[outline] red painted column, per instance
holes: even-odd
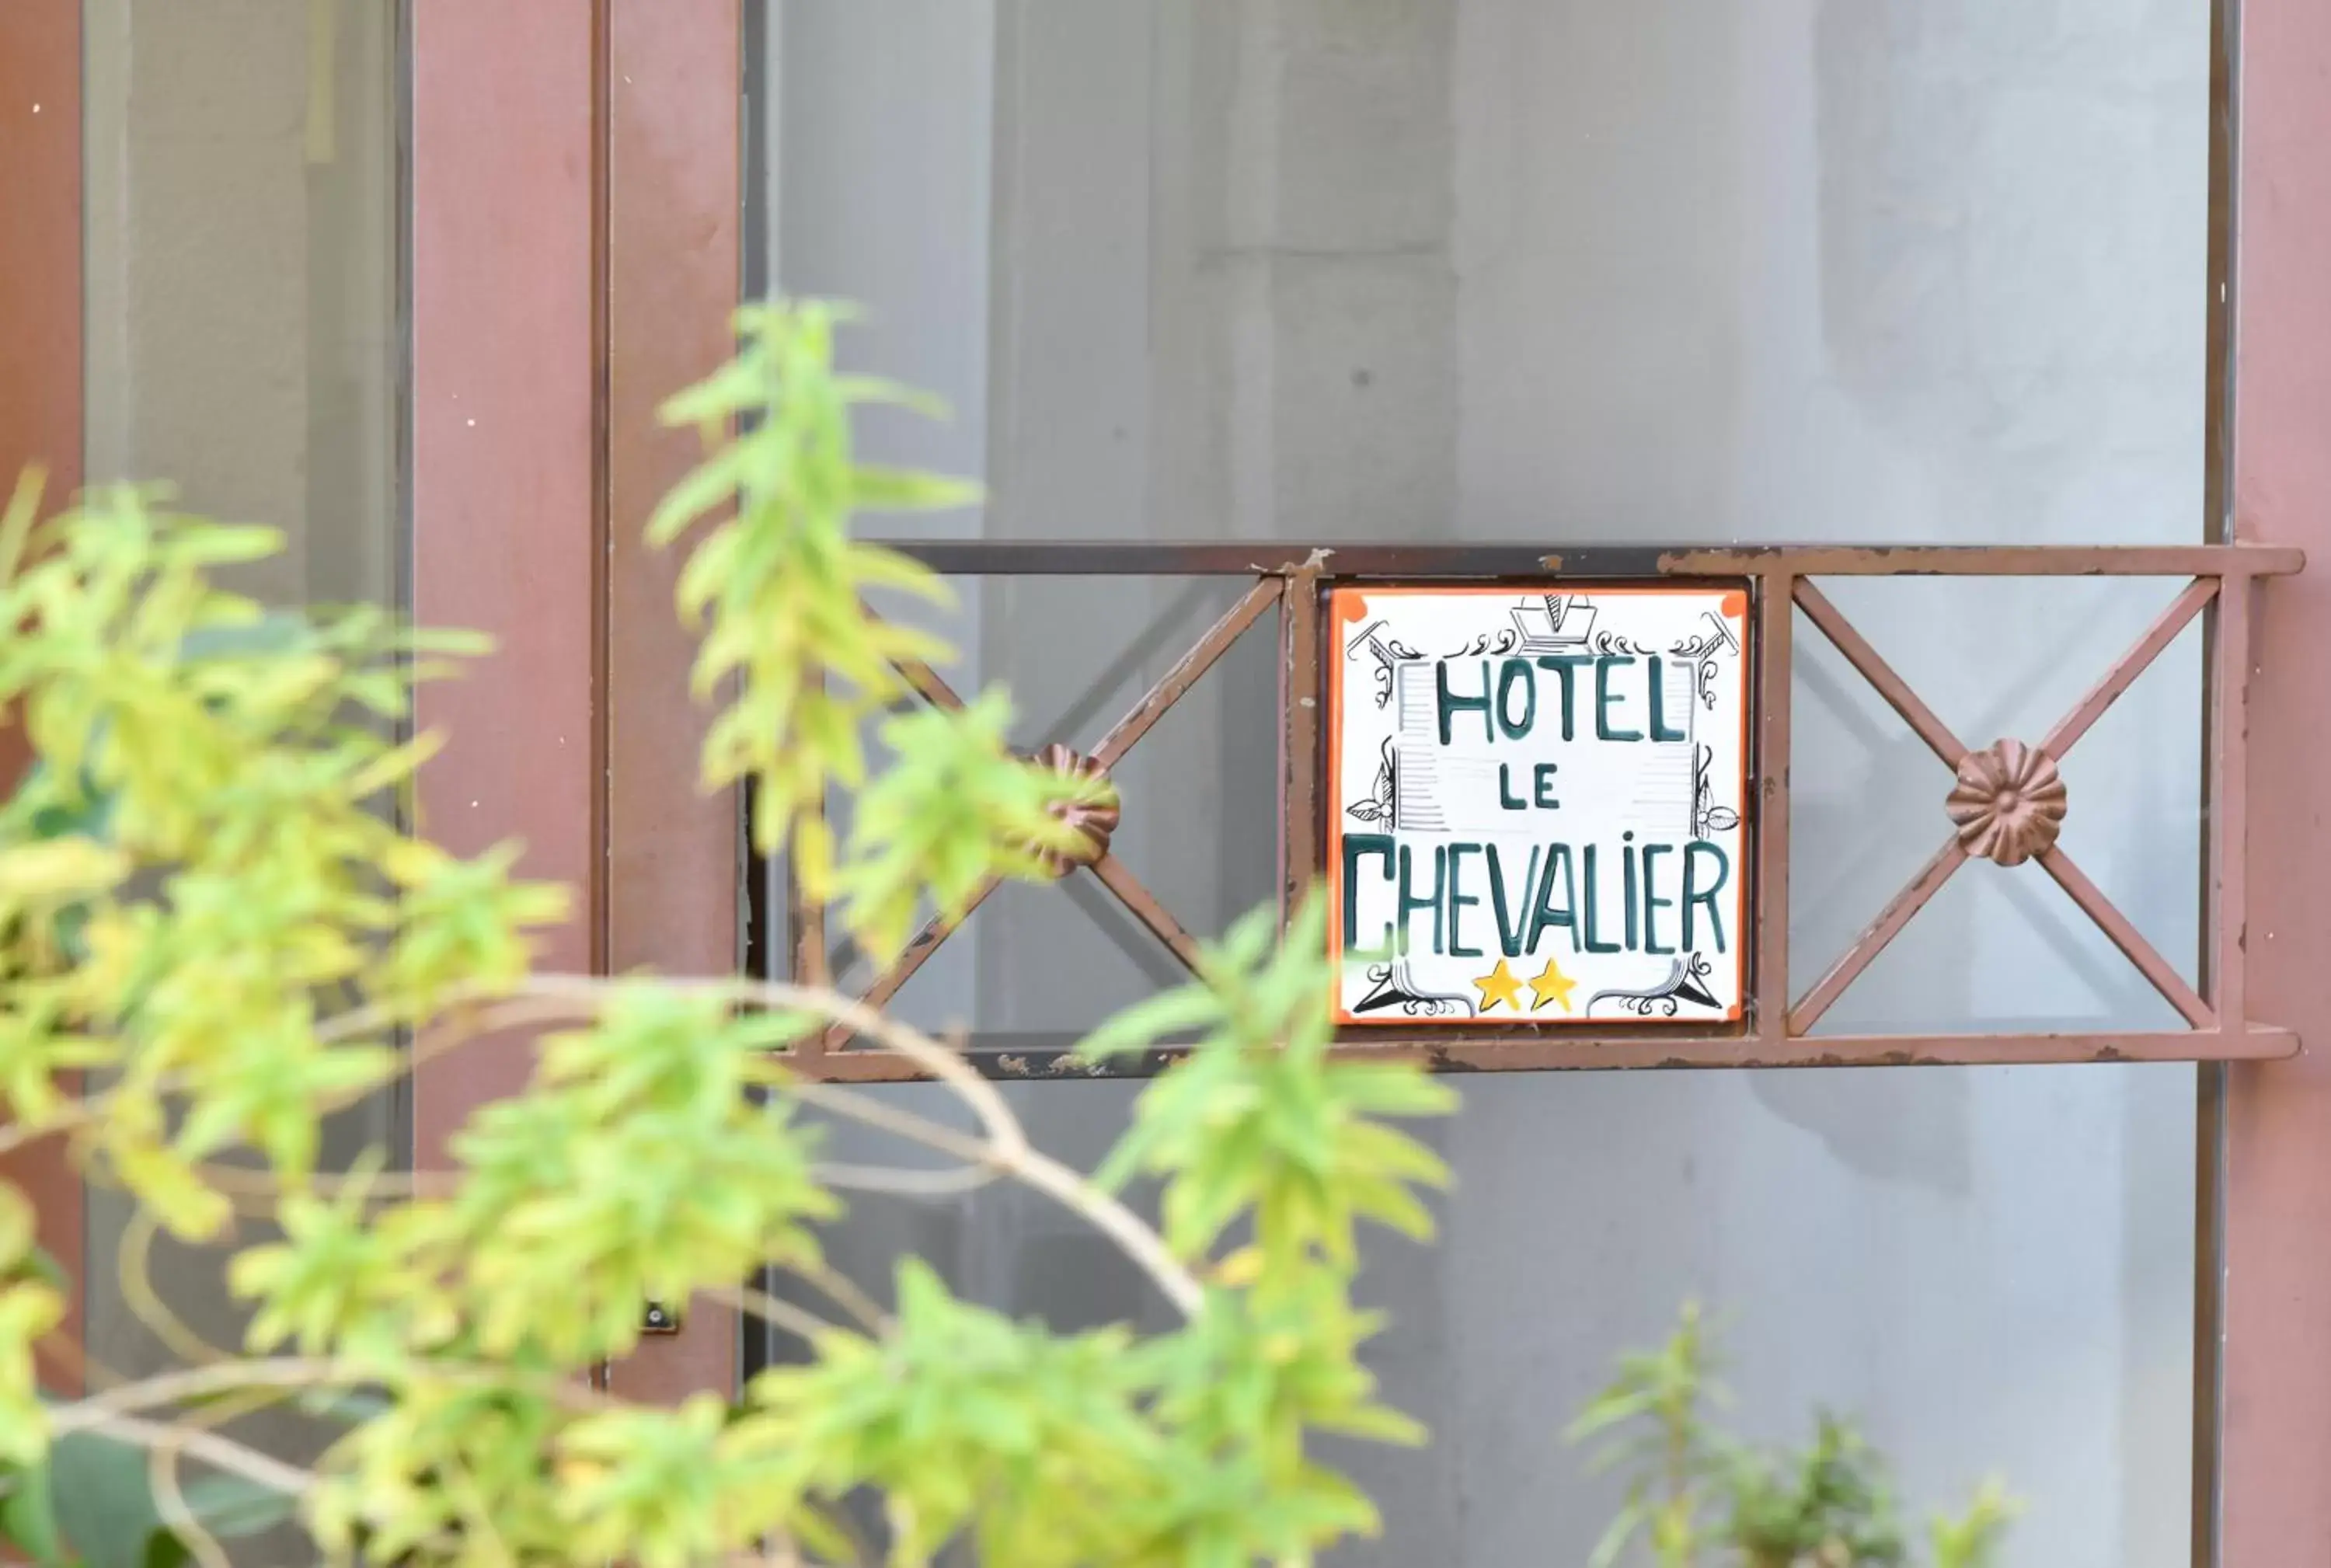
[[[423,829],[449,849],[472,853],[511,837],[525,841],[524,873],[574,888],[577,914],[539,956],[543,968],[589,970],[596,955],[598,867],[597,607],[599,556],[598,15],[592,0],[413,0],[411,20],[413,610],[420,623],[484,630],[498,650],[464,679],[423,687],[418,723],[451,737],[420,778]],[[415,1073],[412,1094],[417,1165],[442,1165],[444,1143],[476,1105],[519,1090],[529,1064],[519,1042],[485,1040],[429,1060]]]
[[[2324,893],[2331,870],[2331,728],[2322,723],[2331,660],[2331,6],[2319,0],[2248,0],[2241,6],[2234,241],[2233,507],[2243,541],[2303,546],[2312,556],[2307,571],[2261,590],[2253,655],[2247,950],[2251,1017],[2296,1028],[2306,1047],[2298,1059],[2231,1067],[2224,1216],[2223,1412],[2219,1562],[2226,1568],[2308,1568],[2331,1563],[2331,902]]]
[[[740,0],[609,0],[607,108],[608,576],[606,607],[607,861],[606,958],[611,973],[649,968],[668,974],[729,974],[737,965],[738,806],[734,794],[700,794],[696,765],[709,713],[688,695],[696,641],[677,621],[674,595],[681,553],[647,548],[641,535],[659,497],[702,456],[697,432],[662,429],[655,413],[663,398],[716,369],[733,351],[731,323],[740,290]],[[609,1373],[610,1387],[629,1399],[676,1402],[699,1389],[730,1394],[738,1382],[739,1325],[732,1309],[699,1300],[683,1314],[677,1334],[650,1338]]]
[[[83,450],[81,0],[10,0],[0,7],[0,496],[10,492],[28,464],[46,467],[48,507],[62,506],[81,482]],[[0,1162],[0,1175],[24,1188],[39,1212],[39,1242],[79,1285],[84,1248],[83,1188],[60,1147],[52,1141],[18,1151]],[[0,794],[11,788],[27,756],[18,730],[0,724]],[[77,1357],[44,1358],[42,1374],[61,1389],[78,1385]],[[78,1339],[81,1292],[77,1288],[62,1335]]]

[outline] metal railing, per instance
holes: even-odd
[[[2235,545],[2160,547],[2005,546],[1533,549],[1479,546],[1370,546],[960,541],[892,545],[946,575],[1246,577],[1252,584],[1092,747],[1090,765],[1112,770],[1228,651],[1276,608],[1280,659],[1278,815],[1282,908],[1323,872],[1323,594],[1336,584],[1387,581],[1543,584],[1719,579],[1746,585],[1752,596],[1755,709],[1749,802],[1753,939],[1746,1017],[1721,1026],[1656,1021],[1594,1026],[1466,1025],[1345,1031],[1338,1048],[1358,1054],[1419,1054],[1443,1069],[2002,1063],[2270,1058],[2297,1052],[2295,1033],[2246,1014],[2245,797],[2253,620],[2260,579],[2301,570],[2298,550]],[[2049,732],[2013,758],[2023,777],[2051,769],[2197,616],[2205,624],[2205,816],[2201,980],[2193,987],[2043,829],[2002,834],[1998,814],[1978,800],[2001,759],[1965,745],[1815,585],[1819,577],[1908,576],[2184,577],[2177,597]],[[2184,1029],[1812,1035],[1817,1022],[1971,858],[2022,859],[2028,852],[2184,1021]],[[1971,804],[1924,866],[1819,977],[1798,991],[1789,955],[1788,787],[1795,613],[1799,610],[1960,780]],[[1197,951],[1190,933],[1121,860],[1105,851],[1070,875],[1089,874],[1185,965]],[[833,1030],[793,1053],[801,1071],[835,1079],[911,1079],[911,1065]],[[995,1077],[1087,1076],[1095,1069],[1069,1059],[1068,1040],[987,1042],[972,1036],[971,1056]],[[862,994],[886,1003],[964,922],[930,923]],[[794,902],[794,973],[826,974],[823,915]],[[916,664],[901,671],[924,701],[957,707],[958,697],[934,671]],[[1153,1071],[1169,1051],[1110,1070]]]

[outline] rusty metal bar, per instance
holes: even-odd
[[[2243,1031],[2193,1030],[2003,1034],[1843,1035],[1794,1042],[1780,1048],[1755,1036],[1613,1035],[1386,1036],[1374,1031],[1363,1038],[1340,1040],[1332,1050],[1340,1060],[1418,1059],[1443,1071],[1611,1070],[1712,1068],[1893,1067],[2274,1060],[2297,1055],[2299,1040],[2287,1029],[2254,1025]],[[1073,1057],[1079,1036],[1061,1031],[1000,1038],[992,1047],[975,1044],[966,1058],[984,1076],[1004,1080],[1150,1077],[1183,1054],[1172,1047],[1111,1062],[1095,1063]],[[910,1061],[892,1052],[844,1051],[798,1065],[804,1076],[836,1081],[914,1081],[923,1077]]]
[[[2303,569],[2304,551],[2287,547],[2227,545],[2179,546],[1991,546],[1887,547],[1846,546],[1786,546],[1670,551],[1662,556],[1662,573],[1708,576],[1755,571],[1773,562],[1784,564],[1801,575],[1832,576],[2241,576],[2288,575]]]
[[[832,984],[825,908],[821,902],[805,898],[797,879],[787,875],[789,920],[793,936],[791,974],[799,984],[822,985]],[[934,920],[926,924],[910,941],[899,960],[862,995],[861,1001],[871,1006],[885,1005],[960,923]],[[937,708],[958,711],[964,704],[947,680],[920,660],[903,660],[893,663],[899,674],[924,700]],[[838,1029],[822,1031],[806,1039],[797,1050],[799,1058],[817,1058],[841,1043],[847,1032]],[[992,881],[979,889],[965,912],[964,918],[994,890]]]
[[[1936,753],[1946,768],[1955,769],[1967,752],[1966,746],[1813,584],[1799,578],[1793,585],[1794,600],[1850,662]]]
[[[1199,963],[1198,944],[1118,857],[1107,853],[1088,869],[1138,922],[1171,949],[1185,966],[1195,972]]]
[[[1466,579],[1543,576],[1558,569],[1573,575],[1651,578],[1662,576],[1660,547],[1634,546],[1602,546],[1564,553],[1562,568],[1548,567],[1546,547],[1511,545],[1400,545],[1263,541],[1159,541],[884,540],[881,544],[945,575],[1108,576],[1111,575],[1286,577],[1316,562],[1327,578],[1363,577]]]
[[[2221,1020],[2240,1021],[2245,1017],[2248,950],[2247,870],[2247,810],[2252,600],[2249,583],[2229,584],[2219,596],[2213,663],[2214,687],[2211,714],[2211,792],[2207,846],[2209,897],[2205,958],[2211,999]]]
[[[990,878],[973,895],[961,913],[952,920],[936,917],[925,924],[910,939],[903,954],[859,997],[861,1003],[877,1009],[887,1004],[948,936],[960,927],[1000,886],[1000,881]],[[825,1031],[819,1041],[822,1048],[830,1049],[847,1037],[849,1031],[839,1027]]]
[[[831,984],[831,963],[826,937],[826,912],[823,902],[807,898],[798,879],[787,867],[788,921],[792,938],[791,973],[794,979],[804,984],[820,985]]]
[[[1755,650],[1759,728],[1757,748],[1755,928],[1752,1020],[1759,1038],[1771,1044],[1787,1039],[1791,993],[1788,960],[1789,908],[1790,767],[1795,578],[1784,567],[1765,574],[1758,582],[1758,625]]]
[[[790,974],[797,983],[813,985],[831,984],[831,961],[827,932],[827,911],[823,901],[808,898],[789,858],[785,866],[788,926],[791,938]],[[803,1042],[804,1051],[823,1052],[828,1041],[823,1032]],[[826,803],[822,798],[804,809],[823,820]],[[820,689],[825,683],[822,673],[812,679]]]
[[[830,985],[832,980],[827,934],[826,908],[822,901],[808,898],[788,863],[785,877],[790,946],[789,973],[794,983],[806,985]],[[805,1054],[823,1053],[828,1043],[827,1034],[820,1033],[804,1040],[801,1048]]]
[[[932,706],[947,710],[960,710],[964,705],[960,698],[947,682],[928,665],[918,660],[902,660],[894,662],[894,668],[914,690]]]
[[[2088,879],[2059,844],[2044,851],[2037,858],[2043,868],[2155,987],[2195,1029],[2215,1028],[2218,1017],[2117,907]]]
[[[1964,863],[1968,856],[1955,833],[1789,1013],[1789,1034],[1803,1036]]]
[[[1274,577],[1254,584],[1097,745],[1092,758],[1105,770],[1114,766],[1281,594],[1281,581]],[[1138,921],[1167,946],[1185,965],[1195,968],[1197,943],[1156,898],[1116,857],[1106,856],[1089,870]],[[860,998],[865,1004],[879,1007],[890,1002],[938,947],[993,894],[999,883],[992,879],[982,886],[955,920],[932,919],[917,933],[900,956]],[[899,660],[894,667],[924,700],[944,708],[961,708],[961,699],[941,676],[918,660]],[[849,1032],[838,1028],[823,1031],[800,1056],[813,1059],[836,1048]],[[796,933],[813,929],[822,955],[823,940],[822,910],[813,915],[796,898]],[[797,936],[795,973],[805,973]]]
[[[787,875],[788,912],[791,927],[791,975],[796,984],[813,986],[831,985],[832,980],[826,941],[825,910],[820,903],[804,897],[797,880]],[[823,1054],[830,1042],[827,1032],[820,1032],[804,1038],[798,1049],[804,1056]]]
[[[1850,1035],[1800,1041],[1775,1052],[1755,1039],[1614,1037],[1597,1041],[1540,1037],[1522,1041],[1477,1040],[1338,1043],[1339,1053],[1361,1056],[1382,1049],[1423,1054],[1451,1068],[1734,1067],[1964,1065],[2019,1063],[2240,1060],[2294,1055],[2298,1041],[2285,1029],[2254,1028],[2247,1031],[2167,1031],[2003,1034]]]
[[[1275,576],[1258,583],[1232,606],[1099,742],[1090,755],[1103,771],[1109,769],[1200,679],[1252,623],[1280,597],[1281,583]]]
[[[909,659],[896,659],[891,661],[894,669],[923,699],[935,707],[950,710],[958,710],[965,707],[959,696],[945,679],[925,662]],[[861,611],[870,620],[879,621],[882,619],[877,612],[861,601]]]
[[[1114,855],[1107,855],[1089,869],[1131,915],[1194,971],[1198,954],[1197,943],[1146,888]],[[940,946],[1002,884],[991,879],[975,892],[960,916],[952,921],[934,918],[917,932],[899,959],[860,996],[864,1004],[877,1008],[887,1004]],[[815,1057],[838,1047],[850,1032],[839,1027],[822,1032],[800,1056]]]
[[[877,541],[946,575],[1086,575],[1235,576],[1289,575],[1316,560],[1327,578],[1393,577],[1444,580],[1557,575],[1573,578],[1739,577],[1784,569],[1796,575],[2239,576],[2286,575],[2301,570],[2305,554],[2297,548],[2241,545],[2150,547],[1973,546],[1876,548],[1815,546],[1722,549],[1671,545],[1591,545],[1551,550],[1530,546],[1338,544],[1335,542],[928,540]]]
[[[1321,836],[1319,783],[1322,688],[1319,674],[1320,583],[1318,568],[1308,565],[1284,581],[1280,602],[1282,634],[1280,833],[1282,867],[1280,899],[1282,921],[1289,917],[1318,873]]]
[[[2060,759],[2118,698],[2220,590],[2217,581],[2205,579],[2191,584],[2164,612],[2142,637],[2117,660],[2102,679],[2055,726],[2041,744],[2041,750]]]

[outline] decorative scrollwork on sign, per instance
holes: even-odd
[[[1668,977],[1658,986],[1641,991],[1608,990],[1596,993],[1588,1003],[1584,1014],[1592,1015],[1595,1006],[1608,1000],[1615,1003],[1619,1011],[1641,1018],[1677,1016],[1683,1004],[1718,1009],[1721,1005],[1707,988],[1706,982],[1713,970],[1709,959],[1696,952],[1674,959]]]
[[[1355,1015],[1396,1009],[1405,1016],[1438,1018],[1460,1015],[1472,1016],[1476,1010],[1471,999],[1455,995],[1422,992],[1414,984],[1409,974],[1405,959],[1368,965],[1365,974],[1372,988],[1351,1010]]]
[[[1441,657],[1449,659],[1480,656],[1496,656],[1509,652],[1516,647],[1520,634],[1511,628],[1503,631],[1485,632],[1473,639],[1470,643],[1461,646]]]
[[[1710,629],[1679,640],[1670,649],[1670,656],[1691,662],[1696,691],[1702,705],[1712,709],[1717,703],[1717,679],[1719,672],[1718,660],[1727,653],[1737,654],[1740,647],[1724,619],[1712,613],[1702,614]]]
[[[1372,676],[1375,708],[1382,709],[1389,707],[1394,692],[1394,670],[1399,663],[1421,660],[1425,656],[1418,650],[1394,637],[1381,633],[1385,622],[1380,619],[1365,627],[1346,642],[1346,652],[1348,659],[1356,659],[1365,651],[1375,660]]]
[[[1730,806],[1716,803],[1711,775],[1714,753],[1711,746],[1700,743],[1695,748],[1692,833],[1695,838],[1706,839],[1715,832],[1727,832],[1738,826],[1741,819],[1738,811]]]
[[[1375,706],[1380,709],[1389,707],[1394,690],[1394,671],[1397,662],[1421,660],[1424,656],[1418,651],[1393,639],[1383,639],[1377,645],[1378,663],[1374,674]]]
[[[1653,652],[1652,649],[1622,634],[1609,632],[1600,632],[1594,635],[1591,645],[1597,654],[1646,656]]]
[[[1380,748],[1381,761],[1370,796],[1347,805],[1345,814],[1359,822],[1389,825],[1394,818],[1397,796],[1397,749],[1388,737]]]

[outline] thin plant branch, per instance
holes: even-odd
[[[115,1438],[145,1449],[166,1443],[217,1470],[242,1477],[286,1497],[304,1497],[319,1479],[314,1472],[274,1459],[243,1444],[209,1431],[152,1421],[119,1412],[107,1412],[67,1424],[58,1422],[58,1436],[71,1430],[84,1430]]]
[[[713,1288],[702,1292],[708,1298],[774,1325],[813,1345],[823,1335],[842,1332],[841,1326],[756,1288],[739,1286]]]
[[[994,1165],[969,1164],[940,1168],[921,1168],[821,1162],[813,1165],[813,1175],[823,1186],[910,1197],[958,1196],[992,1184],[1004,1177],[1001,1170]]]
[[[275,1202],[292,1191],[310,1192],[324,1197],[334,1197],[354,1187],[362,1187],[368,1198],[385,1204],[418,1197],[451,1196],[460,1190],[461,1173],[452,1170],[379,1170],[362,1174],[334,1172],[314,1172],[297,1183],[288,1183],[272,1171],[205,1162],[194,1167],[205,1184],[237,1204],[240,1212],[273,1213]],[[385,1152],[380,1145],[371,1145],[365,1153]]]
[[[777,1265],[782,1270],[813,1286],[871,1333],[879,1336],[888,1335],[892,1326],[889,1313],[852,1278],[821,1260],[804,1259]]]
[[[139,1208],[125,1226],[117,1249],[117,1267],[124,1301],[141,1323],[182,1361],[209,1364],[233,1362],[235,1354],[205,1339],[160,1297],[152,1282],[149,1259],[152,1244],[159,1233],[159,1219],[154,1211]]]
[[[832,989],[736,978],[721,980],[667,981],[661,984],[745,1004],[818,1014],[906,1058],[957,1092],[983,1123],[985,1140],[833,1087],[781,1077],[773,1086],[779,1091],[915,1139],[966,1162],[990,1166],[1059,1202],[1118,1244],[1185,1316],[1194,1316],[1204,1299],[1200,1286],[1152,1228],[1116,1198],[1094,1189],[1081,1174],[1034,1149],[997,1089],[947,1046],[913,1028]],[[529,993],[583,998],[610,996],[623,983],[587,975],[538,976],[523,983]]]
[[[338,1358],[287,1356],[242,1359],[175,1371],[132,1382],[52,1409],[51,1430],[58,1436],[96,1428],[118,1415],[259,1388],[303,1389],[362,1387],[379,1383],[382,1373],[376,1364]],[[622,1402],[570,1379],[547,1375],[525,1381],[524,1386],[574,1407],[589,1410],[625,1408]],[[510,1368],[448,1362],[418,1363],[421,1375],[507,1387],[517,1374]]]
[[[1084,1175],[1023,1143],[1016,1151],[985,1143],[974,1136],[832,1085],[799,1082],[784,1085],[780,1090],[809,1103],[927,1145],[968,1164],[984,1164],[1051,1198],[1084,1219],[1116,1243],[1145,1271],[1185,1316],[1194,1316],[1204,1297],[1197,1281],[1173,1255],[1157,1233],[1122,1202],[1093,1187]]]
[[[147,1453],[147,1468],[157,1516],[201,1568],[233,1568],[223,1547],[191,1508],[185,1495],[179,1474],[179,1459],[193,1431],[183,1428],[173,1430],[171,1436],[152,1445]]]

